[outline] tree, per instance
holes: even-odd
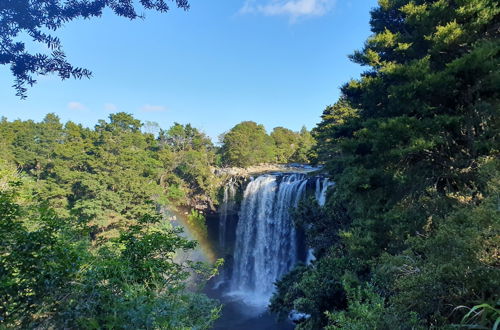
[[[262,163],[271,162],[275,161],[275,149],[273,140],[266,132],[264,126],[251,121],[247,121],[239,123],[221,137],[222,146],[221,150],[223,161],[226,165],[235,166],[246,167]]]
[[[289,129],[282,127],[275,127],[271,133],[271,137],[273,138],[276,148],[275,148],[277,163],[287,163],[293,154],[295,153],[299,146],[299,137],[296,133]]]
[[[271,133],[271,137],[274,141],[275,145],[276,161],[279,163],[287,163],[291,162],[304,163],[310,163],[313,157],[312,149],[315,144],[314,138],[304,125],[298,133],[286,128],[280,127],[275,127]]]
[[[120,113],[112,114],[109,117],[110,121],[109,125],[111,129],[119,129],[134,132],[138,132],[143,125],[140,120],[136,119],[130,114],[125,113],[121,111]]]
[[[210,138],[190,124],[183,125],[175,122],[168,130],[161,130],[158,138],[159,148],[159,154],[164,163],[163,183],[169,191],[171,197],[177,200],[176,204],[190,204],[189,199],[198,207],[207,207],[214,210],[213,200],[216,200],[216,195],[218,180],[212,169],[215,162],[215,148]],[[181,193],[180,184],[181,181],[187,193],[187,196]],[[184,195],[183,199],[179,199],[180,195]],[[172,176],[173,172],[177,178]]]
[[[290,161],[301,163],[309,163],[315,161],[317,157],[313,149],[316,144],[316,140],[311,133],[304,125],[300,131],[298,135],[299,139],[298,140],[298,146],[293,155],[291,156]]]
[[[146,133],[151,134],[156,137],[160,133],[161,129],[158,123],[153,121],[146,121],[143,126],[143,132]]]
[[[172,150],[178,152],[178,151],[195,150],[200,150],[209,151],[213,149],[213,145],[209,137],[208,137],[190,124],[183,125],[175,122],[167,131],[161,130],[159,140],[162,145],[167,145]]]
[[[0,3],[0,65],[9,65],[15,80],[14,87],[16,91],[16,95],[23,99],[26,98],[27,85],[31,86],[36,83],[35,75],[57,74],[61,79],[91,77],[91,72],[86,69],[75,67],[68,62],[59,39],[46,31],[55,31],[62,27],[65,23],[79,18],[88,19],[95,17],[100,17],[106,8],[110,8],[116,15],[131,19],[144,18],[137,11],[133,0],[91,0],[87,1],[39,0],[34,1],[22,0],[5,0]],[[25,42],[20,38],[24,34],[28,35],[34,42],[40,43],[47,47],[51,52],[50,54],[36,53],[31,53],[26,50]],[[166,12],[170,9],[166,0],[139,0],[144,9],[155,10],[161,12]],[[189,5],[187,0],[171,0],[180,8],[188,11]]]

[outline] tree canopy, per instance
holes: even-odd
[[[251,121],[246,121],[238,124],[229,131],[221,136],[221,142],[222,146],[220,151],[222,158],[222,162],[226,165],[244,167],[265,163],[289,163],[293,162],[304,163],[309,163],[312,158],[312,148],[315,143],[314,139],[309,131],[304,126],[299,133],[283,127],[275,127],[269,136],[263,126]]]
[[[264,126],[251,121],[247,121],[239,123],[221,137],[223,159],[224,163],[236,166],[245,167],[261,163],[268,163],[274,161],[274,144],[272,139],[266,132]]]

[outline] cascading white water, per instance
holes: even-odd
[[[236,183],[231,179],[224,187],[223,197],[223,201],[219,210],[219,226],[218,235],[219,245],[221,248],[225,248],[227,231],[227,227],[228,217],[229,213],[233,211],[235,204],[235,200],[234,200],[236,193]]]
[[[331,182],[330,183],[328,178],[323,178],[321,181],[321,178],[317,178],[316,182],[315,193],[315,197],[317,201],[320,206],[324,206],[324,205],[326,201],[326,194],[327,190],[329,187],[334,185],[335,184]]]
[[[234,293],[243,296],[248,303],[266,305],[274,290],[274,282],[292,269],[298,259],[297,236],[290,213],[290,209],[297,206],[305,191],[307,180],[305,174],[282,174],[278,175],[266,174],[258,177],[249,183],[244,192],[236,233],[233,271],[229,289]]]

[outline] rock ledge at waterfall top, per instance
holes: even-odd
[[[220,168],[216,170],[216,174],[224,174],[234,176],[251,176],[257,174],[272,172],[301,172],[306,173],[320,170],[322,167],[315,167],[310,165],[300,164],[260,164],[258,165],[252,166],[245,168],[234,167]]]

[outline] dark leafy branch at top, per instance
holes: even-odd
[[[143,14],[138,14],[137,10],[138,4],[133,0],[1,0],[0,5],[0,65],[9,65],[15,80],[14,87],[16,91],[16,95],[23,99],[26,98],[27,85],[32,86],[36,83],[35,75],[57,74],[61,79],[90,77],[92,73],[86,69],[74,66],[68,62],[59,39],[51,34],[67,22],[79,18],[89,19],[93,17],[100,17],[105,8],[110,8],[116,15],[132,19],[143,18]],[[167,2],[174,2],[177,7],[186,10],[190,8],[187,0],[139,0],[140,5],[145,9],[161,12],[167,12],[170,8]],[[35,42],[44,44],[51,54],[31,53],[26,50],[25,42],[19,40],[21,35],[27,35]]]

